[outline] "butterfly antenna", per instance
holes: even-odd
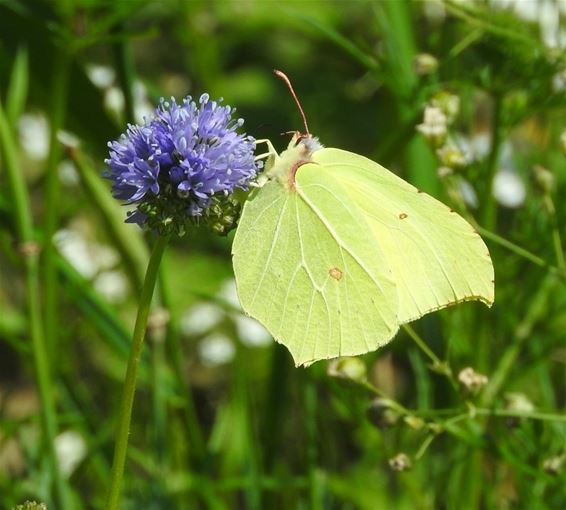
[[[306,136],[310,136],[310,133],[304,111],[299,100],[289,79],[286,74],[279,70],[273,70],[274,74],[285,82],[290,92],[296,103],[301,114],[305,129],[306,133],[305,132]]]

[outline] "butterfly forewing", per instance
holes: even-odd
[[[429,312],[466,300],[479,300],[489,305],[494,301],[494,277],[493,266],[486,246],[472,226],[445,205],[425,193],[420,192],[408,183],[371,160],[349,152],[336,149],[324,149],[314,153],[313,160],[320,168],[321,179],[332,179],[338,182],[352,207],[356,207],[366,220],[371,230],[373,239],[379,246],[384,257],[383,263],[390,267],[397,285],[399,302],[398,319],[400,323],[411,321]]]

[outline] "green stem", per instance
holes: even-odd
[[[558,268],[562,273],[566,274],[566,264],[560,232],[556,215],[556,210],[554,202],[549,192],[545,197],[546,208],[547,208],[552,224],[552,233],[553,245],[557,261]]]
[[[452,370],[446,361],[442,361],[427,345],[424,341],[409,324],[404,324],[402,327],[415,343],[429,358],[433,363],[432,367],[430,367],[432,370],[445,376],[448,378],[454,388],[458,385],[454,380]]]
[[[15,150],[16,144],[1,105],[0,106],[0,147],[3,151],[3,158],[8,186],[13,203],[16,219],[16,225],[26,273],[26,289],[27,305],[30,323],[34,367],[35,371],[41,405],[41,420],[44,438],[47,448],[47,453],[54,481],[60,508],[66,510],[71,509],[70,496],[67,484],[59,468],[54,445],[57,434],[57,421],[55,403],[40,308],[39,268],[38,261],[38,247],[34,240],[30,201],[23,174],[19,167]]]
[[[432,433],[428,435],[427,435],[423,441],[417,452],[415,453],[414,458],[415,460],[419,460],[425,453],[433,441],[437,436],[437,434]]]
[[[544,267],[548,265],[544,259],[513,243],[493,232],[476,224],[475,227],[481,235],[507,249],[512,252],[541,267]]]
[[[138,311],[135,324],[130,354],[123,389],[118,426],[115,444],[114,457],[111,474],[111,483],[106,506],[106,510],[117,510],[119,506],[128,442],[133,404],[135,395],[137,372],[152,299],[161,259],[167,243],[167,238],[159,236],[155,242],[148,266],[140,298]]]
[[[356,381],[359,385],[367,390],[371,393],[382,399],[383,403],[387,405],[392,409],[396,411],[402,415],[411,415],[412,411],[398,403],[398,402],[392,399],[386,394],[378,388],[376,387],[366,379],[362,381]]]
[[[429,358],[435,365],[441,365],[442,361],[436,355],[426,344],[422,338],[417,334],[411,326],[405,324],[401,326],[404,327],[403,328],[415,343]]]
[[[46,169],[46,185],[43,260],[45,338],[52,364],[56,355],[59,351],[57,339],[58,305],[57,273],[55,248],[53,244],[53,237],[58,226],[60,197],[60,183],[57,168],[61,155],[61,146],[57,138],[58,131],[62,128],[66,109],[69,71],[69,57],[63,49],[56,54],[51,87],[51,99],[49,152]]]
[[[517,255],[527,260],[540,267],[547,268],[551,274],[558,276],[566,280],[566,266],[564,269],[548,264],[548,262],[542,258],[491,231],[480,226],[471,219],[471,222],[479,233],[484,237],[516,254]]]
[[[449,419],[444,422],[444,425],[448,425],[474,418],[476,416],[496,417],[507,418],[514,418],[534,420],[566,423],[566,414],[559,414],[540,412],[535,411],[531,412],[526,412],[514,410],[502,409],[474,408],[467,412],[458,414]]]

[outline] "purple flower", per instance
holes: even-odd
[[[202,94],[198,105],[188,96],[180,106],[173,98],[169,102],[162,99],[153,119],[145,121],[144,125],[129,125],[127,130],[118,141],[109,142],[110,157],[105,161],[110,171],[104,175],[113,182],[112,190],[114,197],[137,205],[137,210],[126,220],[140,225],[176,222],[182,224],[196,217],[205,216],[213,204],[217,204],[237,189],[247,189],[249,183],[256,175],[259,167],[254,159],[255,141],[252,137],[236,132],[243,123],[243,119],[231,119],[234,109],[209,100],[208,94]]]

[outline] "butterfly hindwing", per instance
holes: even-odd
[[[384,263],[378,247],[367,242],[371,233],[365,221],[356,208],[351,209],[347,198],[340,200],[341,188],[332,180],[310,183],[308,172],[301,172],[302,178],[296,182],[296,189],[289,189],[272,180],[246,202],[233,246],[233,258],[239,297],[244,310],[263,324],[277,340],[287,346],[297,364],[309,364],[316,360],[363,353],[374,350],[391,339],[397,331],[397,294],[390,270]]]

